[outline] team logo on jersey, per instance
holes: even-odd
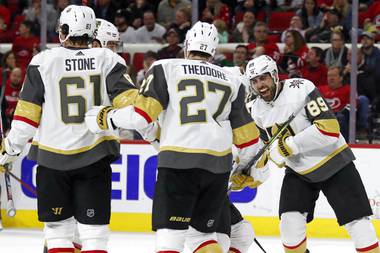
[[[95,213],[95,210],[93,209],[87,209],[86,215],[91,218],[94,217]]]
[[[289,87],[292,88],[300,88],[300,85],[303,84],[303,80],[297,79],[293,80],[290,82],[290,83]]]
[[[214,225],[214,221],[216,220],[211,219],[209,221],[208,219],[207,226],[208,227],[212,227]]]
[[[61,215],[62,213],[63,207],[54,207],[53,209],[52,207],[53,214],[56,215]]]

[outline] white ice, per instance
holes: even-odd
[[[26,252],[31,253],[42,253],[43,241],[43,235],[41,230],[10,229],[6,228],[0,232],[0,253],[22,253]],[[126,233],[112,232],[110,237],[109,246],[109,253],[154,253],[154,233]],[[352,242],[348,240],[316,239],[310,237],[308,240],[308,247],[311,253],[355,253]],[[264,248],[269,253],[278,253],[283,251],[279,238],[269,237],[259,237],[258,239]],[[256,245],[252,245],[248,253],[258,253],[262,252]],[[189,251],[185,251],[185,253],[190,253]]]

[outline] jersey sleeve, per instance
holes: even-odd
[[[12,123],[11,129],[7,137],[12,148],[17,152],[21,152],[28,141],[30,139],[34,136],[39,125],[42,112],[42,105],[44,102],[44,85],[38,67],[40,65],[34,65],[36,61],[32,61],[26,71],[26,75],[22,90],[21,91],[19,100],[16,107]]]
[[[319,92],[317,88],[314,87],[308,95],[307,98],[307,102],[303,113],[309,122],[310,121],[311,125],[295,135],[294,140],[296,144],[300,150],[300,152],[304,152],[322,148],[326,146],[330,145],[338,141],[340,134],[340,127],[335,115],[329,107],[327,103],[324,99]]]
[[[126,129],[135,129],[139,131],[143,131],[143,129],[147,128],[150,123],[156,121],[160,113],[167,108],[169,101],[169,97],[166,79],[163,67],[161,64],[154,64],[147,72],[144,80],[133,104],[133,106],[128,106],[117,110],[112,118],[114,124],[118,127]]]
[[[120,108],[133,104],[138,92],[138,90],[134,85],[132,81],[127,73],[127,69],[125,65],[118,61],[106,77],[106,83],[107,91],[108,95],[113,107]]]
[[[145,118],[148,123],[152,122],[157,120],[158,116],[162,111],[166,109],[169,102],[169,97],[166,78],[164,70],[162,64],[155,64],[146,72],[145,78],[142,84],[134,105],[135,107],[135,111],[143,117]]]
[[[231,123],[233,134],[233,144],[238,148],[239,164],[243,166],[247,164],[252,157],[257,153],[260,140],[259,137],[260,133],[247,109],[246,109],[244,101],[245,97],[245,93],[244,86],[240,85],[237,97],[232,103],[231,107],[231,111],[229,117]]]

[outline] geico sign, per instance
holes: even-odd
[[[153,198],[157,169],[157,155],[153,155],[143,159],[142,156],[138,154],[122,154],[121,158],[113,163],[113,167],[112,180],[113,184],[112,195],[112,199],[118,200],[122,200],[124,195],[126,200],[137,201],[142,198],[141,192],[151,199]],[[36,162],[29,160],[25,157],[22,161],[21,166],[21,178],[27,183],[32,186],[34,186],[35,179],[34,181],[36,166]],[[229,195],[232,202],[243,203],[251,202],[255,197],[257,193],[256,189],[246,188],[238,192],[233,192]],[[22,187],[22,190],[25,195],[30,198],[36,198],[33,194],[24,187]],[[125,185],[120,186],[120,182],[125,182]],[[127,159],[122,159],[124,155]],[[122,161],[126,161],[124,165]],[[115,169],[116,165],[119,169]],[[124,190],[126,194],[122,194]],[[142,180],[139,179],[141,175]]]

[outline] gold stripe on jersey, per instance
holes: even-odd
[[[250,123],[244,125],[237,128],[233,129],[233,143],[237,146],[244,144],[256,139],[260,136],[260,133],[254,122],[250,122]]]
[[[194,149],[182,147],[174,146],[162,146],[161,148],[160,146],[160,151],[172,151],[186,153],[208,154],[210,155],[217,156],[225,156],[231,153],[232,152],[231,148],[228,149],[224,151],[217,151],[206,149]]]
[[[63,150],[50,147],[37,143],[39,142],[34,141],[33,140],[32,145],[37,146],[39,149],[48,151],[54,153],[66,155],[71,155],[81,153],[90,150],[96,146],[104,141],[109,141],[114,140],[118,141],[118,138],[114,136],[105,136],[96,140],[96,142],[91,145],[82,147],[78,149],[68,150]]]
[[[138,90],[133,88],[131,89],[130,89],[121,93],[114,98],[112,102],[113,107],[118,108],[120,108],[128,106],[132,104],[133,104],[134,100],[135,100],[138,93]]]
[[[145,112],[150,119],[150,121],[147,118],[148,122],[154,121],[158,118],[158,115],[162,112],[163,108],[163,107],[159,101],[152,97],[147,97],[143,95],[138,95],[136,98],[134,105],[137,108]]]
[[[16,109],[14,115],[14,116],[18,117],[17,116],[25,118],[30,120],[38,124],[39,124],[40,121],[42,108],[38,105],[24,100],[19,100],[17,104]]]
[[[317,128],[323,132],[327,132],[328,134],[337,135],[339,136],[340,130],[339,124],[337,120],[335,119],[317,119],[319,120],[314,120],[314,122],[313,122],[316,126]]]
[[[344,149],[348,147],[347,143],[346,145],[345,143],[344,145],[340,147],[331,153],[322,160],[317,164],[310,168],[304,171],[298,172],[299,174],[304,175],[305,175],[319,168],[326,163],[331,159],[337,154],[344,150]]]

